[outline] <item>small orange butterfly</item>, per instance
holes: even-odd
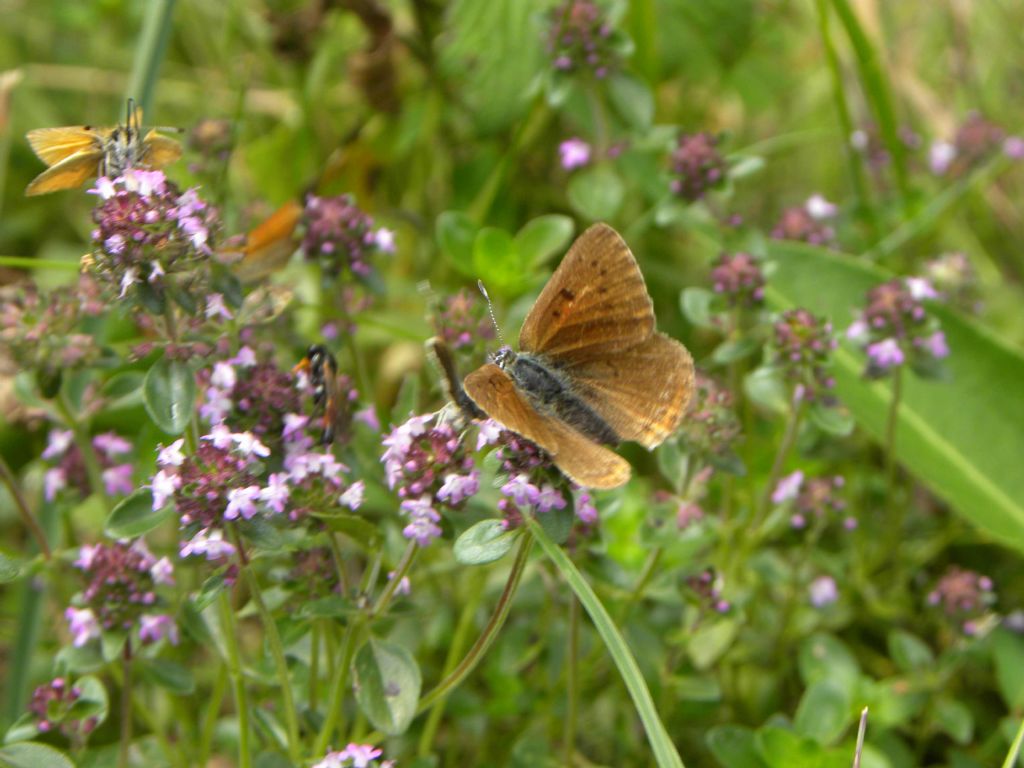
[[[144,136],[141,127],[142,112],[132,100],[128,100],[126,124],[113,127],[75,126],[36,129],[28,132],[26,137],[35,154],[49,167],[29,183],[25,195],[32,196],[78,187],[96,176],[117,176],[130,167],[157,169],[172,163],[182,155],[181,143],[150,129]]]
[[[293,235],[303,213],[303,207],[294,201],[287,201],[265,220],[246,234],[243,242],[239,247],[225,249],[220,255],[231,261],[231,270],[242,282],[252,282],[260,280],[283,268],[297,248]]]

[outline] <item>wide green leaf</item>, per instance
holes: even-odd
[[[163,358],[156,362],[146,375],[143,390],[145,408],[157,426],[165,432],[174,435],[182,433],[192,416],[196,397],[196,386],[193,374],[187,365],[179,361]]]
[[[599,165],[574,175],[569,183],[568,198],[573,207],[581,216],[594,221],[603,221],[613,219],[618,212],[624,200],[625,192],[623,182],[609,165]]]
[[[409,651],[402,646],[371,637],[358,651],[355,661],[355,669],[357,681],[356,698],[362,710],[370,722],[381,731],[390,735],[397,735],[404,732],[415,715],[421,688],[421,676],[419,668]]]
[[[138,490],[122,501],[112,510],[105,523],[106,532],[113,538],[136,538],[154,529],[174,514],[174,505],[166,505],[161,509],[153,510],[153,499],[151,491],[146,487]]]
[[[52,747],[42,744],[31,742],[20,742],[0,747],[0,765],[4,768],[74,768],[74,763],[63,753]]]
[[[951,380],[937,383],[906,374],[896,440],[896,457],[907,469],[969,521],[1006,544],[1024,550],[1024,473],[1019,472],[1019,459],[1024,453],[1024,397],[1014,397],[1024,379],[1024,355],[995,338],[991,333],[947,307],[937,305],[930,308],[940,320],[951,352],[947,362]],[[869,288],[892,276],[853,257],[796,243],[772,242],[768,248],[777,268],[770,285],[769,298],[779,306],[801,306],[831,319],[841,329],[852,321]],[[836,352],[834,370],[839,398],[846,404],[861,427],[879,441],[884,436],[890,396],[888,383],[866,381],[861,375],[864,359],[860,351],[844,343]]]
[[[573,220],[567,216],[556,214],[550,214],[537,217],[526,223],[517,233],[515,237],[516,246],[524,261],[532,268],[540,267],[550,257],[564,250],[568,245],[574,230]]]
[[[519,532],[508,530],[503,520],[487,519],[472,526],[461,534],[454,544],[453,553],[457,562],[466,565],[480,565],[493,562],[501,558],[511,549]]]

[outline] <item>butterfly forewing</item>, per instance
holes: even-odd
[[[612,488],[625,483],[630,477],[630,465],[615,453],[594,442],[562,421],[539,413],[519,391],[507,373],[495,364],[489,363],[468,375],[464,382],[465,389],[476,405],[506,428],[534,442],[549,454],[556,465],[565,475],[583,487],[596,488]]]
[[[647,339],[653,332],[655,323],[652,304],[636,261],[622,238],[606,224],[595,224],[576,240],[540,295],[524,322],[518,341],[522,350],[545,356],[555,364],[599,358],[636,346]]]
[[[692,357],[682,344],[660,333],[656,333],[636,347],[612,355],[580,362],[564,368],[572,381],[574,390],[612,429],[622,440],[635,441],[648,448],[659,446],[678,426],[686,410],[693,390],[694,370]]]
[[[52,166],[80,152],[89,151],[101,151],[104,145],[103,134],[104,129],[99,130],[83,126],[43,128],[31,130],[25,135],[34,153],[48,166]]]

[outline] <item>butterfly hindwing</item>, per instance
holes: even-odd
[[[692,358],[682,343],[656,332],[646,341],[628,350],[601,358],[585,361],[566,367],[565,371],[572,382],[574,393],[585,401],[612,429],[622,440],[635,441],[650,449],[661,444],[678,426],[685,412],[694,388],[694,370]]]
[[[519,339],[521,350],[545,356],[555,364],[599,358],[633,347],[647,339],[653,333],[655,322],[652,304],[637,263],[625,242],[612,228],[604,224],[594,224],[576,240],[540,295],[524,322]]]
[[[25,195],[31,196],[80,187],[97,174],[98,168],[103,158],[103,153],[97,150],[79,152],[52,166],[32,180],[26,188]]]
[[[630,465],[615,453],[593,441],[560,420],[539,413],[519,390],[506,372],[492,362],[476,370],[465,378],[464,387],[471,399],[487,414],[508,429],[535,443],[550,455],[557,467],[568,477],[581,486],[592,488],[611,488],[625,483],[630,477]]]

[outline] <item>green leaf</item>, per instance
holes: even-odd
[[[896,440],[896,457],[913,474],[969,521],[1008,545],[1024,551],[1024,473],[1019,471],[1019,457],[1024,455],[1024,397],[993,397],[982,393],[1017,393],[1024,378],[1024,356],[950,308],[939,305],[930,308],[940,321],[951,350],[948,382],[925,381],[905,374]],[[815,313],[827,316],[840,326],[852,320],[868,289],[892,275],[844,255],[796,243],[771,240],[768,247],[777,268],[767,292],[772,303],[782,306],[802,306]],[[890,392],[889,384],[862,379],[863,353],[842,345],[836,352],[834,368],[838,395],[862,428],[880,442],[884,439]]]
[[[159,686],[178,695],[190,695],[195,689],[195,681],[191,671],[186,667],[171,660],[159,659],[145,659],[139,665],[144,676]]]
[[[687,287],[681,292],[680,299],[681,310],[686,318],[694,325],[702,328],[717,329],[714,319],[713,308],[716,296],[713,292],[707,289],[698,287]]]
[[[180,434],[185,428],[193,415],[196,395],[196,388],[194,376],[187,365],[179,361],[162,358],[151,367],[146,376],[144,384],[144,400],[145,408],[156,425],[163,431],[173,435]]]
[[[712,675],[687,675],[672,678],[670,682],[672,689],[679,700],[706,703],[718,702],[722,700],[722,690],[717,678]]]
[[[565,215],[551,214],[534,218],[521,228],[515,237],[515,244],[523,261],[531,268],[538,268],[551,257],[565,250],[569,243],[575,228],[573,220]]]
[[[511,549],[519,531],[508,530],[501,519],[488,519],[475,524],[461,534],[455,542],[453,552],[456,561],[465,565],[480,565],[493,562],[501,558]]]
[[[746,727],[727,725],[714,727],[709,731],[706,737],[706,742],[713,755],[724,768],[766,768],[758,752],[755,733]]]
[[[716,365],[724,366],[746,358],[760,350],[761,342],[751,337],[746,337],[724,341],[712,351],[711,358]]]
[[[0,765],[4,768],[75,768],[74,763],[63,753],[58,750],[46,745],[32,742],[19,742],[0,747]]]
[[[340,595],[331,595],[326,597],[304,602],[298,613],[299,617],[306,619],[330,619],[345,618],[359,611],[351,601],[344,598]]]
[[[592,221],[606,221],[614,218],[622,205],[625,193],[623,184],[619,177],[610,166],[603,164],[582,171],[571,178],[567,191],[569,202],[580,215]]]
[[[106,401],[105,408],[109,410],[133,407],[143,403],[143,388],[145,375],[138,371],[124,371],[113,376],[105,383],[101,391]]]
[[[448,257],[457,270],[466,276],[473,277],[477,276],[473,263],[473,244],[478,228],[468,215],[459,211],[445,211],[438,216],[435,226],[435,236],[442,254]]]
[[[845,437],[851,434],[855,426],[855,422],[851,414],[841,406],[831,405],[815,402],[808,408],[808,416],[811,423],[824,433],[838,437]]]
[[[733,618],[718,618],[708,620],[692,633],[687,643],[687,651],[695,667],[699,670],[707,670],[731,645],[739,632],[739,624]]]
[[[608,82],[608,93],[612,106],[627,125],[636,130],[643,131],[649,129],[653,121],[655,104],[653,94],[646,82],[628,74],[619,72],[612,76]]]
[[[568,540],[575,517],[574,509],[572,504],[568,504],[562,509],[552,509],[546,512],[538,513],[536,518],[547,534],[556,544],[561,545]]]
[[[484,227],[477,233],[473,248],[473,264],[479,278],[488,286],[508,291],[518,286],[523,282],[526,275],[523,260],[519,252],[515,241],[507,231],[496,227]]]
[[[421,677],[419,669],[410,652],[400,645],[372,638],[357,653],[354,665],[357,683],[356,698],[363,712],[374,727],[389,735],[398,735],[405,731],[415,714],[421,687]]]
[[[100,637],[100,647],[102,656],[105,661],[109,662],[121,659],[128,637],[128,630],[118,629],[116,630],[102,630]]]
[[[765,161],[763,157],[753,155],[743,156],[735,155],[729,157],[730,166],[728,172],[729,177],[733,180],[736,180],[759,173],[765,167]]]
[[[853,691],[860,677],[860,669],[854,656],[842,641],[830,635],[816,634],[804,640],[800,647],[798,657],[798,665],[801,677],[805,684],[809,686],[820,680],[831,680],[840,683],[847,692]]]
[[[561,548],[552,541],[533,517],[526,516],[525,521],[535,539],[565,579],[590,617],[609,652],[626,686],[646,733],[657,764],[661,768],[683,768],[683,763],[659,716],[641,672],[625,640],[605,608],[583,576]]]
[[[940,696],[934,703],[934,713],[936,721],[944,732],[959,744],[964,745],[971,741],[974,731],[974,721],[970,710],[964,703],[945,696]]]
[[[789,405],[789,391],[783,379],[778,370],[769,366],[762,366],[748,374],[743,381],[744,392],[751,401],[765,409],[778,414],[787,412]]]
[[[794,721],[794,726],[797,732],[813,739],[822,745],[829,745],[837,741],[852,719],[851,702],[847,691],[833,680],[817,680],[806,689],[798,706]]]
[[[22,571],[22,566],[20,562],[10,557],[2,552],[0,552],[0,584],[12,582],[20,576]]]
[[[903,630],[895,629],[888,634],[887,641],[889,654],[899,669],[905,672],[911,672],[930,668],[934,662],[934,655],[929,647],[924,641],[912,634]]]
[[[802,737],[792,732],[776,727],[765,727],[759,730],[756,739],[759,753],[766,764],[772,768],[848,768],[850,761],[850,755],[828,752],[812,739]]]
[[[353,514],[343,513],[314,512],[313,516],[320,520],[330,529],[344,534],[367,548],[380,538],[380,532],[377,527],[364,518]]]
[[[154,511],[152,494],[149,488],[141,488],[117,504],[108,517],[105,523],[105,532],[113,538],[134,538],[143,535],[156,528],[175,513],[174,506],[169,504],[160,509]]]
[[[1001,627],[993,631],[991,636],[992,650],[998,688],[1008,709],[1015,712],[1024,709],[1024,637]]]
[[[89,675],[80,678],[75,681],[75,687],[79,689],[81,695],[69,709],[66,719],[84,719],[90,717],[97,717],[97,725],[102,724],[107,718],[109,711],[109,698],[105,687],[99,678]]]

